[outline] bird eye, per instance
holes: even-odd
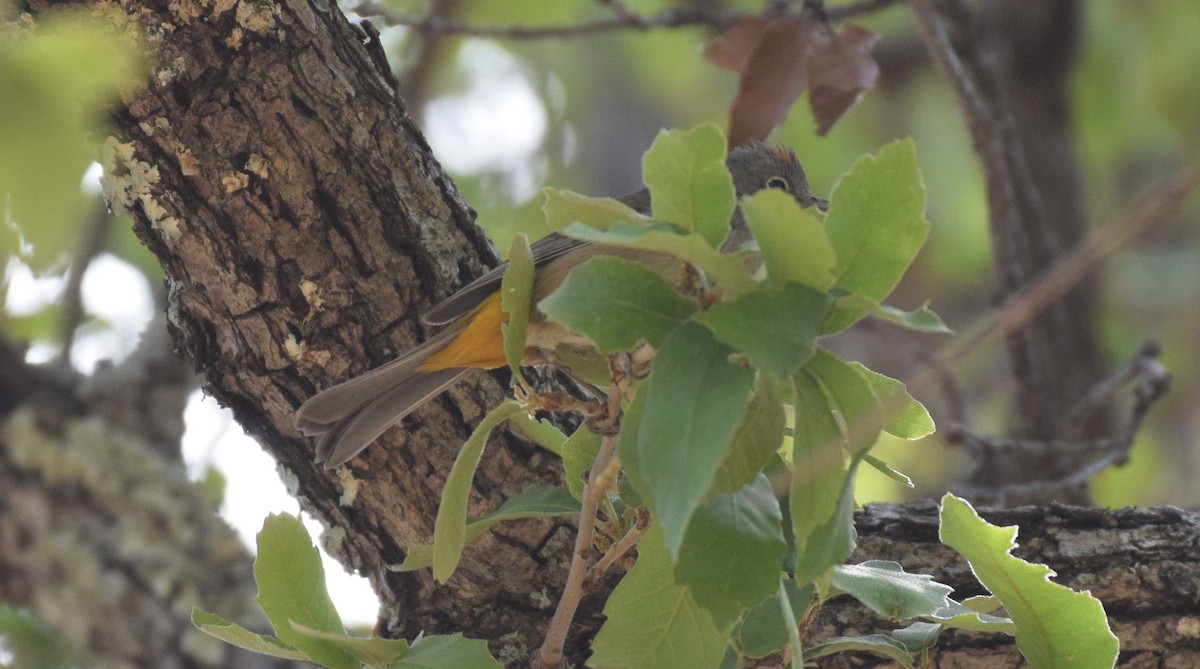
[[[767,179],[765,183],[766,187],[769,188],[778,189],[786,191],[790,189],[790,186],[787,180],[782,177],[776,176],[772,176]]]

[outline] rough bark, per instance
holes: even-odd
[[[377,45],[364,45],[364,34],[348,23],[333,2],[292,3],[243,3],[228,11],[184,4],[128,5],[153,39],[158,64],[148,89],[130,100],[118,119],[124,144],[110,147],[107,191],[134,214],[136,231],[162,263],[167,277],[170,327],[179,347],[206,377],[205,391],[234,411],[235,418],[272,453],[301,504],[333,529],[323,541],[344,563],[370,579],[384,602],[380,632],[401,636],[469,630],[516,658],[536,647],[561,581],[572,534],[562,524],[546,522],[509,526],[475,546],[448,586],[435,586],[427,572],[393,574],[385,565],[402,562],[408,542],[429,541],[443,479],[471,427],[501,396],[501,385],[489,377],[455,388],[388,434],[352,464],[345,479],[312,464],[312,446],[291,428],[294,407],[317,390],[384,362],[426,335],[416,315],[497,258],[399,100]],[[556,480],[554,460],[539,450],[502,433],[495,438],[477,477],[472,512],[483,513],[524,487]]]
[[[1120,667],[1200,667],[1200,539],[1200,514],[1173,508],[1103,510],[1057,505],[981,510],[981,515],[994,525],[1018,525],[1016,557],[1049,565],[1057,574],[1053,581],[1078,590],[1088,590],[1103,603],[1112,628],[1121,641]],[[937,506],[931,501],[903,505],[870,505],[857,517],[860,544],[849,562],[883,558],[900,562],[907,571],[927,574],[955,588],[956,599],[984,593],[964,560],[937,540]],[[963,669],[989,669],[1026,666],[1010,637],[953,631],[943,634],[931,655],[931,667]],[[813,641],[837,635],[885,632],[904,626],[882,620],[853,601],[835,600],[822,611],[809,631]],[[819,666],[832,669],[890,665],[887,661],[863,656],[841,656],[822,661]]]

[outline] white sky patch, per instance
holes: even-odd
[[[466,174],[489,172],[509,172],[512,182],[523,188],[535,180],[519,175],[542,145],[548,126],[547,113],[539,96],[531,84],[520,60],[495,45],[477,40],[467,40],[459,51],[459,65],[466,77],[465,92],[436,98],[424,110],[425,133],[436,155],[449,170]]]
[[[110,254],[98,255],[89,266],[81,287],[81,295],[86,314],[104,321],[98,324],[85,325],[78,334],[72,350],[72,360],[76,368],[89,374],[101,360],[110,360],[117,364],[136,349],[142,331],[153,316],[154,302],[149,283],[144,274],[128,263]]]
[[[220,514],[237,532],[250,551],[255,551],[255,536],[261,530],[264,519],[271,513],[300,514],[299,503],[289,495],[276,470],[274,461],[255,440],[245,434],[227,409],[221,408],[213,398],[205,398],[199,390],[189,398],[184,416],[183,458],[193,479],[201,478],[209,465],[216,468],[226,477],[226,490]],[[378,612],[378,600],[366,579],[349,573],[322,550],[328,591],[346,625],[374,625]],[[305,515],[302,520],[319,548],[320,523]]]

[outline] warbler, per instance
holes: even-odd
[[[429,326],[445,326],[440,333],[389,363],[323,391],[306,401],[295,413],[295,425],[304,435],[319,436],[315,460],[331,468],[344,464],[415,409],[474,371],[506,366],[501,327],[506,318],[501,306],[500,285],[507,263],[503,263],[457,291],[421,318]],[[530,246],[535,265],[532,307],[528,324],[524,365],[542,365],[557,358],[552,353],[562,343],[588,347],[588,339],[543,316],[535,305],[561,285],[571,270],[594,256],[605,255],[636,260],[674,282],[684,264],[672,255],[582,241],[553,233]],[[738,197],[766,188],[778,188],[790,194],[803,206],[823,206],[825,201],[813,196],[805,174],[793,150],[763,143],[754,143],[731,150],[726,159]],[[720,250],[735,250],[752,238],[739,210],[734,213],[729,232]],[[640,213],[650,215],[651,199],[647,189],[617,199]]]

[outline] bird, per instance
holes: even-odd
[[[501,307],[500,285],[507,263],[503,263],[458,290],[421,317],[430,327],[443,327],[435,336],[388,363],[322,391],[305,401],[294,414],[295,427],[304,435],[318,438],[314,461],[332,469],[341,466],[361,452],[389,428],[458,381],[480,370],[506,366],[501,327],[506,317]],[[530,246],[535,268],[532,308],[527,329],[525,364],[542,365],[556,359],[552,352],[562,343],[587,347],[589,340],[540,314],[535,305],[560,285],[572,269],[598,254],[636,260],[671,280],[683,268],[683,262],[667,254],[579,240],[553,232]],[[725,160],[739,198],[771,187],[791,194],[802,207],[825,207],[826,201],[813,195],[805,173],[794,152],[788,148],[758,141],[730,150]],[[740,211],[735,211],[721,251],[736,250],[752,237]],[[650,215],[652,197],[646,189],[616,199],[642,214]]]

